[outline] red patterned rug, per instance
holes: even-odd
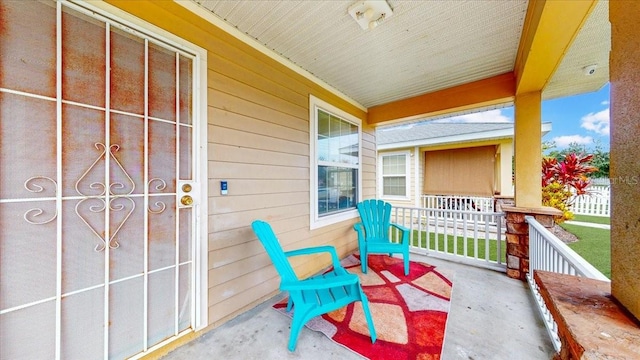
[[[328,314],[310,320],[306,325],[310,329],[321,332],[336,342],[369,359],[413,359],[440,359],[450,301],[453,273],[439,272],[434,266],[418,262],[410,262],[409,276],[404,276],[402,260],[384,255],[369,255],[369,274],[361,273],[359,255],[351,255],[342,261],[343,266],[360,277],[363,288],[368,298],[371,312],[378,338],[375,344],[371,343],[369,333],[360,302],[354,303]],[[287,298],[273,306],[278,311],[290,317],[286,310]]]

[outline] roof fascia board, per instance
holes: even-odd
[[[502,104],[513,101],[515,93],[515,75],[510,72],[492,77],[413,97],[375,106],[369,108],[367,119],[368,124],[382,125],[384,123],[429,117],[466,110],[476,108]]]

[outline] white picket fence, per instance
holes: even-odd
[[[608,217],[610,216],[610,186],[591,185],[587,189],[587,194],[576,196],[575,194],[570,201],[571,203],[571,211],[575,214]]]

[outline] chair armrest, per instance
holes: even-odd
[[[312,247],[300,249],[284,252],[287,257],[303,255],[307,255],[325,252],[329,253],[331,255],[334,268],[337,267],[341,267],[339,259],[336,252],[335,247],[327,245],[328,246],[324,246]]]
[[[333,288],[356,284],[359,280],[358,276],[354,274],[349,274],[345,275],[342,275],[329,278],[316,278],[294,282],[282,282],[280,288],[287,291],[294,290],[313,290]]]
[[[357,232],[358,238],[358,245],[361,252],[362,252],[364,247],[365,247],[365,243],[366,235],[363,223],[362,222],[358,222],[353,225],[353,229]]]
[[[405,227],[398,224],[392,223],[390,225],[395,228],[396,228],[402,232],[402,243],[408,242],[409,229],[406,227]]]
[[[410,230],[406,227],[400,225],[398,224],[392,223],[390,224],[393,228],[394,227],[400,230],[400,231],[407,232]]]

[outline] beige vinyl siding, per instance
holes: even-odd
[[[375,131],[372,127],[367,127],[367,125],[364,121],[362,127],[363,134],[362,135],[362,192],[361,191],[362,197],[360,200],[372,198],[376,198],[376,175],[377,157]]]
[[[358,244],[352,226],[356,219],[309,231],[309,94],[313,95],[363,120],[362,159],[362,197],[375,197],[376,154],[374,129],[366,124],[366,113],[323,88],[226,33],[171,1],[107,1],[112,4],[207,50],[208,54],[208,185],[209,195],[208,238],[209,324],[215,327],[258,304],[278,291],[279,279],[267,255],[250,228],[251,221],[259,218],[270,222],[285,249],[331,244],[335,246],[342,257],[355,250]],[[321,255],[294,260],[295,270],[301,275],[313,274],[329,264],[329,259]],[[228,180],[229,194],[221,197],[219,190],[219,180]]]

